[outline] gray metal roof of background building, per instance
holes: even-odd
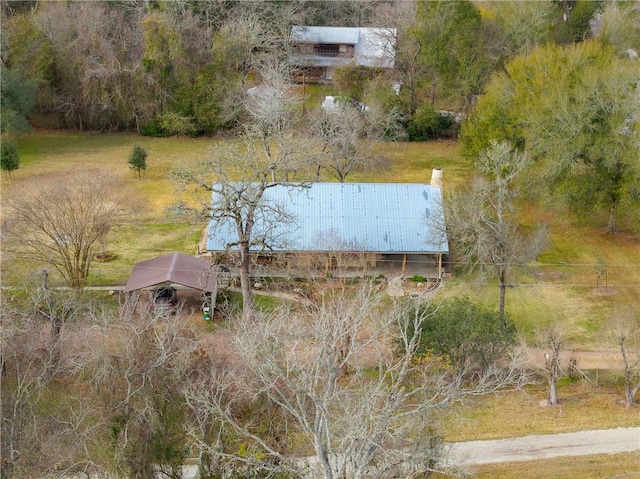
[[[301,43],[324,44],[350,44],[355,45],[358,41],[360,34],[360,28],[354,27],[341,27],[319,26],[293,26],[291,32],[292,39],[297,42]]]
[[[396,33],[396,29],[391,29],[363,27],[338,27],[316,26],[293,26],[291,32],[292,41],[299,43],[322,44],[344,44],[355,45],[355,56],[352,60],[358,65],[373,67],[393,68],[395,61],[395,49],[394,40]],[[294,63],[306,66],[336,66],[343,63],[344,59],[331,58],[333,61],[327,62],[327,57],[315,55],[293,55],[292,59]]]
[[[295,218],[295,224],[278,225],[278,234],[283,235],[286,242],[281,245],[273,245],[274,251],[361,251],[381,253],[448,253],[448,247],[443,218],[441,190],[428,184],[351,183],[313,183],[307,188],[283,185],[265,189],[264,201],[285,206],[287,212]],[[230,243],[238,240],[232,223],[215,226],[211,223],[208,230],[207,251],[222,251]],[[257,223],[254,230],[259,234],[265,230],[265,224]]]

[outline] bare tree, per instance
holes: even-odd
[[[85,2],[69,5],[52,2],[38,6],[33,13],[33,22],[47,39],[46,50],[50,59],[45,68],[57,71],[56,79],[44,81],[39,96],[40,108],[50,114],[58,114],[66,126],[81,129],[89,128],[115,130],[134,126],[138,128],[149,120],[156,110],[157,104],[149,87],[154,78],[146,72],[143,62],[144,44],[141,23],[147,9],[146,2],[131,2],[119,6],[98,2]],[[28,69],[43,69],[39,61],[30,61]],[[48,79],[50,74],[43,71],[38,75]]]
[[[478,158],[478,170],[483,176],[477,179],[470,192],[449,194],[444,203],[447,233],[455,251],[472,271],[478,271],[481,276],[490,275],[498,279],[500,290],[499,311],[502,316],[505,311],[506,291],[516,272],[538,256],[545,244],[546,232],[545,227],[540,227],[532,234],[525,234],[520,227],[516,207],[516,181],[529,162],[528,156],[516,150],[507,142],[495,143]]]
[[[83,342],[77,344],[74,353],[74,377],[85,389],[93,407],[102,412],[102,434],[99,438],[98,447],[91,451],[90,457],[100,464],[106,474],[116,477],[147,478],[159,473],[165,478],[182,478],[182,467],[187,453],[185,429],[182,424],[184,400],[180,392],[187,380],[194,353],[200,346],[191,325],[186,320],[187,311],[180,308],[172,315],[166,315],[156,309],[152,303],[131,294],[117,306],[104,312],[94,311],[91,318],[93,327],[84,331]],[[104,335],[110,338],[108,346],[100,344]]]
[[[84,312],[84,308],[75,292],[59,291],[53,291],[49,288],[48,279],[49,272],[43,269],[40,273],[42,281],[40,285],[32,290],[30,301],[34,307],[34,317],[40,317],[50,324],[50,336],[48,349],[51,355],[50,366],[50,375],[57,374],[61,361],[63,334],[63,329],[65,324],[73,320]]]
[[[69,477],[67,473],[101,471],[87,454],[96,443],[102,423],[99,413],[86,400],[80,400],[77,390],[64,383],[74,369],[72,333],[87,326],[83,319],[88,309],[84,300],[72,291],[51,291],[40,285],[27,285],[25,289],[2,293],[2,351],[0,372],[2,399],[2,438],[0,450],[1,478],[20,477]],[[63,328],[64,322],[74,321],[74,328]]]
[[[109,233],[121,213],[132,204],[118,177],[104,171],[94,170],[80,170],[75,172],[36,178],[15,187],[7,197],[7,206],[18,222],[9,232],[8,238],[19,253],[52,266],[59,272],[70,287],[83,288],[89,275],[90,267],[96,249]]]
[[[383,28],[384,36],[395,49],[393,57],[395,63],[394,74],[399,76],[395,79],[400,80],[403,88],[407,90],[409,98],[409,114],[413,115],[418,107],[418,84],[420,77],[426,74],[426,67],[419,57],[422,47],[421,39],[416,34],[416,10],[417,6],[415,0],[396,0],[391,2],[385,2],[377,7],[374,14],[376,24]]]
[[[41,419],[35,412],[43,399],[47,387],[53,377],[51,373],[53,369],[52,355],[48,349],[42,346],[42,322],[10,306],[10,302],[3,291],[2,306],[2,354],[0,371],[2,400],[2,418],[1,429],[2,437],[0,453],[2,464],[2,479],[27,475],[32,465],[29,459],[31,454],[39,455],[38,445],[36,439],[41,431]]]
[[[640,388],[640,328],[637,319],[633,317],[633,313],[629,313],[616,318],[612,332],[612,337],[618,348],[621,356],[624,381],[625,399],[625,403],[628,408],[637,404],[636,397]]]
[[[213,233],[230,227],[234,233],[234,239],[226,245],[227,250],[238,251],[244,312],[249,315],[253,309],[250,273],[251,269],[250,252],[254,250],[270,249],[280,241],[282,226],[293,222],[284,205],[266,202],[263,198],[265,191],[278,185],[291,185],[291,177],[299,169],[303,150],[303,141],[295,136],[296,117],[295,108],[298,99],[291,94],[288,71],[282,64],[272,61],[264,64],[262,72],[263,84],[248,95],[245,104],[251,118],[244,125],[244,145],[238,148],[216,150],[212,159],[204,161],[199,167],[174,172],[173,176],[184,192],[191,190],[211,192],[212,197],[200,198],[196,220],[214,221]],[[185,211],[194,211],[194,200],[181,198],[178,206]]]
[[[235,458],[249,467],[249,463],[302,474],[306,467],[328,479],[339,477],[421,477],[444,466],[440,463],[443,453],[439,439],[438,424],[442,409],[466,394],[492,390],[517,376],[514,370],[492,372],[467,390],[460,377],[443,363],[436,360],[414,361],[420,335],[408,332],[421,330],[420,325],[426,318],[414,302],[404,302],[385,308],[381,296],[368,284],[356,292],[325,290],[317,304],[306,307],[288,307],[261,317],[259,321],[239,321],[234,329],[234,341],[246,371],[239,367],[231,374],[213,370],[206,381],[190,383],[186,396],[191,408],[209,414],[251,445],[250,453]],[[294,460],[262,434],[251,421],[242,422],[235,413],[240,402],[266,400],[278,406],[287,419],[286,437],[303,437],[314,454],[312,460]],[[201,443],[211,453],[228,459],[218,442],[207,444]],[[209,388],[213,376],[218,389],[212,394]],[[407,328],[407,322],[414,322],[414,329]]]
[[[4,365],[0,372],[2,381],[2,477],[115,477],[146,478],[159,474],[172,479],[182,478],[182,466],[188,450],[186,431],[182,421],[185,414],[182,392],[198,359],[197,352],[202,346],[181,310],[168,317],[158,312],[151,303],[130,298],[117,305],[96,302],[87,294],[80,296],[73,291],[51,291],[47,302],[43,301],[41,288],[37,286],[20,307],[7,308],[7,298],[3,297],[2,357]],[[52,316],[54,310],[74,311],[73,328],[65,327],[60,331],[57,343],[52,342],[54,334],[42,319],[42,309]]]
[[[564,347],[564,334],[556,327],[550,327],[536,331],[536,339],[538,344],[546,351],[544,354],[544,364],[540,367],[548,383],[549,387],[547,401],[547,405],[555,405],[559,404],[557,384],[564,372],[561,362],[560,355]]]
[[[321,169],[326,170],[329,174],[340,182],[345,182],[348,175],[356,171],[376,166],[377,161],[374,156],[373,148],[382,135],[384,121],[380,112],[368,109],[362,105],[353,103],[347,99],[339,99],[335,106],[323,111],[317,118],[313,125],[314,134],[320,141],[321,150],[316,160],[316,179],[319,179]]]
[[[259,72],[260,76],[259,80],[263,79],[263,63],[278,59],[283,62],[286,58],[290,33],[283,30],[289,14],[284,12],[286,8],[275,14],[270,7],[265,4],[258,10],[249,2],[238,2],[224,24],[214,36],[214,64],[218,64],[218,78],[226,97],[220,98],[221,110],[219,114],[224,122],[241,120],[245,120],[245,103],[247,92],[254,83],[250,76],[252,72]],[[219,94],[213,91],[214,96]],[[265,17],[271,17],[268,21]]]

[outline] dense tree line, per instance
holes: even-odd
[[[153,135],[209,133],[236,126],[246,112],[237,107],[239,98],[254,81],[266,59],[286,59],[290,50],[289,32],[292,25],[326,25],[395,27],[396,65],[392,72],[382,72],[384,82],[399,81],[404,85],[399,102],[407,125],[422,121],[415,114],[422,104],[439,109],[469,111],[491,75],[508,60],[536,46],[551,43],[566,45],[592,37],[596,22],[602,36],[623,46],[634,38],[633,16],[619,12],[628,6],[611,7],[605,2],[573,1],[509,3],[501,6],[467,1],[430,2],[382,1],[363,2],[348,0],[335,1],[241,2],[226,1],[128,0],[104,2],[17,2],[3,1],[2,68],[37,84],[36,105],[30,120],[39,126],[110,131],[131,130]],[[379,83],[368,74],[359,80],[366,92],[372,94]],[[24,82],[15,86],[27,88],[30,83]]]

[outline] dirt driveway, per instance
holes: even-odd
[[[600,350],[565,350],[560,353],[560,357],[561,363],[564,368],[568,367],[570,359],[575,359],[575,366],[580,370],[618,370],[622,369],[622,363],[621,354],[618,350],[612,349],[602,349]],[[526,360],[533,366],[542,366],[545,362],[544,356],[547,350],[536,348],[526,348]]]

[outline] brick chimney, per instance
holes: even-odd
[[[433,187],[442,188],[443,184],[443,173],[441,168],[437,167],[432,170],[432,174],[430,184]]]

